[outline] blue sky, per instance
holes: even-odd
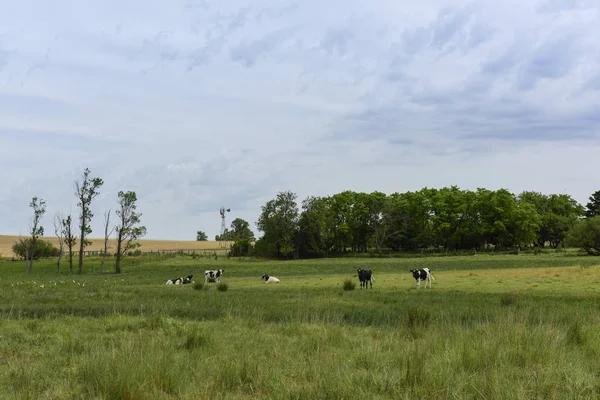
[[[418,2],[342,0],[163,1],[149,0],[79,2],[62,0],[1,2],[0,25],[0,234],[25,234],[31,213],[28,204],[33,195],[48,201],[43,224],[51,234],[53,214],[77,209],[73,186],[86,166],[106,183],[94,203],[93,238],[102,236],[102,214],[115,206],[118,190],[136,190],[149,239],[194,239],[196,230],[205,230],[211,239],[220,230],[219,206],[231,207],[228,222],[237,216],[248,220],[253,230],[262,205],[282,190],[293,190],[300,197],[332,194],[343,190],[396,192],[454,185],[467,189],[484,188],[567,193],[583,204],[600,186],[600,3],[589,0],[509,0],[499,1],[425,0]]]

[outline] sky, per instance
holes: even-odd
[[[32,213],[29,203],[33,195],[45,199],[48,208],[41,221],[48,235],[53,235],[52,219],[57,212],[78,214],[74,186],[86,167],[105,182],[93,204],[92,237],[103,237],[103,213],[117,207],[117,191],[135,190],[148,239],[195,240],[197,230],[205,231],[211,240],[221,229],[220,206],[228,207],[227,226],[235,217],[247,220],[255,233],[261,206],[285,189],[297,193],[299,205],[306,196],[326,196],[346,190],[392,193],[456,185],[462,189],[507,189],[516,194],[524,190],[568,194],[584,205],[600,185],[600,7],[598,0],[424,0],[417,2],[350,0],[236,0],[20,1],[0,0],[0,234],[26,234]]]

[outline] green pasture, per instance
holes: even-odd
[[[0,260],[0,398],[15,399],[205,399],[359,399],[594,399],[600,396],[600,271],[598,258],[563,254],[539,255],[340,259],[326,259],[288,262],[180,257],[165,259],[128,260],[122,274],[98,273],[99,259],[86,257],[85,275],[57,274],[53,260],[36,262],[32,273],[26,275],[24,263]],[[202,281],[204,269],[223,268],[228,291],[218,291],[214,283],[197,290],[193,285],[165,286],[166,279],[193,274],[195,282]],[[433,290],[417,289],[409,269],[425,266],[434,270]],[[375,278],[372,291],[358,288],[357,267],[373,269]],[[264,272],[281,278],[281,284],[267,285],[259,279]],[[346,278],[356,282],[356,290],[342,290]]]

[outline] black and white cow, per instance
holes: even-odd
[[[265,281],[265,283],[280,283],[280,281],[278,278],[264,274],[261,279],[264,279]]]
[[[223,274],[224,270],[222,269],[218,269],[220,270],[206,270],[205,273],[205,284],[209,282],[214,282],[219,283],[220,281],[220,277],[224,275]]]
[[[427,284],[429,281],[429,286],[431,290],[431,281],[435,279],[432,274],[430,269],[428,268],[423,268],[421,269],[410,270],[412,273],[416,281],[416,288],[419,289],[420,287],[420,283],[421,281],[425,281],[425,289],[427,288]]]
[[[358,277],[360,282],[360,286],[362,290],[363,284],[365,288],[369,288],[368,287],[369,282],[372,289],[372,283],[374,280],[372,272],[372,270],[366,270],[358,269],[357,272]]]
[[[191,283],[191,280],[193,275],[188,275],[188,277],[184,278],[183,277],[171,279],[166,282],[166,286],[167,285],[176,284],[174,285],[186,284]]]

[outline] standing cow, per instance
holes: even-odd
[[[223,269],[219,269],[217,270],[206,270],[205,273],[205,284],[209,282],[214,282],[219,283],[220,281],[220,277],[224,276],[223,275],[224,270]]]
[[[368,286],[369,282],[372,289],[372,283],[374,280],[372,272],[372,270],[366,270],[358,269],[357,272],[358,277],[360,282],[360,286],[362,290],[364,284],[364,288],[368,288]]]
[[[421,268],[423,269],[418,269],[410,270],[412,273],[416,281],[416,288],[419,289],[420,287],[420,283],[421,281],[425,281],[425,289],[427,288],[427,284],[429,281],[429,286],[431,290],[431,281],[435,279],[432,274],[430,269],[428,268]]]

